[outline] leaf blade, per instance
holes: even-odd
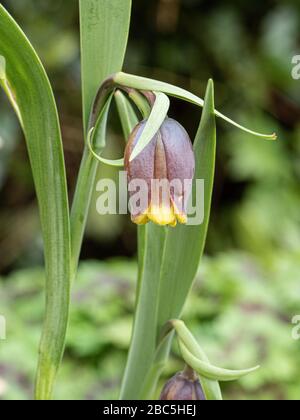
[[[114,79],[115,83],[124,86],[128,86],[132,88],[143,90],[152,90],[162,92],[168,95],[173,96],[177,98],[183,99],[193,104],[198,106],[203,107],[204,103],[203,99],[202,99],[186,90],[176,86],[163,82],[152,79],[146,78],[124,73],[123,72],[115,74]],[[214,110],[215,115],[220,118],[239,129],[248,133],[255,136],[263,138],[269,140],[276,140],[277,137],[275,133],[270,135],[263,134],[249,129],[237,123],[217,110]]]
[[[228,382],[237,380],[258,370],[261,367],[257,366],[249,369],[239,370],[230,370],[217,367],[203,361],[195,357],[187,348],[182,341],[179,341],[179,346],[183,357],[186,363],[194,369],[198,373],[205,378],[216,381]]]
[[[32,169],[39,206],[44,243],[44,248],[46,272],[46,306],[44,326],[40,346],[40,352],[36,382],[36,399],[50,399],[53,386],[63,354],[68,317],[70,285],[70,234],[66,178],[60,130],[55,102],[52,90],[43,66],[23,32],[1,4],[0,6],[0,55],[4,55],[6,62],[6,76],[20,112]]]
[[[195,138],[194,147],[196,162],[195,178],[204,179],[206,184],[205,193],[205,210],[204,221],[202,225],[194,226],[179,225],[175,228],[168,228],[166,237],[163,257],[161,262],[159,299],[160,299],[158,311],[157,326],[159,332],[169,320],[180,317],[187,296],[190,290],[200,262],[203,252],[208,228],[212,195],[215,169],[216,147],[216,126],[214,110],[214,93],[213,82],[209,81],[206,92],[203,111],[199,127]],[[215,381],[211,381],[205,378],[201,378],[201,382],[206,393],[206,398],[222,400],[219,384]],[[182,250],[182,243],[194,245]],[[170,343],[166,342],[166,348]],[[166,358],[169,352],[165,352]]]
[[[131,9],[131,0],[79,0],[79,8],[81,27],[81,49],[82,95],[85,133],[87,133],[88,121],[94,98],[98,88],[106,77],[112,73],[119,72],[122,67],[126,49],[129,32],[129,24]]]
[[[80,16],[82,90],[84,133],[85,141],[87,140],[89,120],[93,102],[99,87],[108,75],[122,69],[128,39],[131,9],[131,0],[79,0]],[[81,164],[71,210],[72,271],[76,272],[93,190],[98,167],[98,162],[93,156],[86,143]],[[105,129],[99,137],[100,143],[105,144]]]
[[[175,228],[168,228],[165,250],[161,272],[161,280],[159,322],[160,329],[167,321],[174,318],[180,318],[182,308],[196,274],[203,253],[208,227],[213,187],[214,180],[216,149],[216,130],[214,110],[214,95],[213,82],[210,81],[207,88],[205,104],[199,128],[194,144],[194,148],[196,159],[195,179],[193,185],[195,186],[196,179],[204,179],[205,183],[205,194],[204,201],[205,205],[204,220],[202,224],[193,226],[179,225]],[[189,244],[194,244],[186,249],[182,250],[182,243]],[[171,303],[166,306],[166,302]]]

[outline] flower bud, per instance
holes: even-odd
[[[133,222],[140,224],[144,224],[150,221],[160,225],[168,225],[175,226],[177,222],[186,223],[187,219],[186,208],[191,191],[195,168],[195,161],[192,143],[185,129],[177,122],[170,118],[166,118],[158,132],[138,156],[130,162],[130,156],[140,137],[147,121],[143,121],[137,125],[131,134],[125,152],[125,165],[128,180],[130,200],[130,209]],[[139,190],[137,195],[137,185]]]
[[[205,400],[204,394],[198,378],[194,371],[190,369],[178,373],[169,380],[164,387],[162,391],[160,396],[160,400]]]

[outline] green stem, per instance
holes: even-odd
[[[129,98],[133,101],[140,111],[143,116],[144,120],[148,118],[151,112],[151,107],[148,101],[144,95],[143,95],[138,91],[134,89],[126,89],[128,93]]]

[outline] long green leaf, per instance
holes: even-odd
[[[4,58],[6,63],[5,76],[6,89],[18,108],[22,122],[31,164],[38,199],[44,243],[44,247],[46,271],[46,312],[43,332],[40,347],[40,353],[36,384],[36,399],[47,399],[51,397],[53,385],[62,357],[64,346],[68,315],[70,280],[70,239],[68,205],[65,170],[60,130],[54,98],[47,76],[34,50],[19,27],[5,9],[0,4],[0,53]]]
[[[182,355],[186,363],[197,371],[201,375],[200,377],[205,394],[207,399],[222,399],[218,388],[213,385],[219,383],[215,381],[222,381],[224,382],[236,380],[257,370],[259,366],[250,369],[238,370],[233,371],[212,366],[208,358],[192,334],[185,325],[183,321],[177,320],[173,320],[169,323],[173,326],[178,336],[180,349],[182,351]],[[212,393],[212,398],[210,396]]]
[[[196,166],[194,184],[194,189],[196,179],[204,179],[205,184],[204,207],[204,222],[200,225],[191,226],[179,225],[174,229],[169,228],[167,234],[164,251],[160,276],[160,287],[159,296],[160,300],[158,312],[158,328],[161,329],[168,320],[175,318],[179,318],[183,309],[186,299],[196,274],[204,249],[209,221],[215,169],[216,145],[216,126],[214,110],[214,89],[212,79],[208,84],[205,97],[204,106],[199,128],[194,141],[194,149],[196,160]],[[204,380],[204,386],[206,390],[213,390],[210,393],[212,397],[221,398],[220,390],[217,383],[210,383]],[[190,244],[183,248],[182,244]]]
[[[165,239],[165,228],[160,227],[152,224],[148,224],[139,228],[139,275],[135,316],[132,339],[121,391],[121,399],[140,399],[145,379],[154,360],[157,342],[157,313],[159,298],[158,292],[159,292],[160,269],[164,243]]]
[[[82,95],[85,132],[87,134],[87,125],[94,98],[99,87],[102,83],[104,79],[112,73],[117,72],[122,68],[128,39],[131,8],[131,0],[79,0],[80,12],[81,42]]]
[[[81,58],[84,135],[86,140],[88,133],[88,123],[93,101],[99,87],[107,76],[122,69],[128,37],[130,20],[131,0],[80,0]],[[98,166],[98,162],[93,156],[86,143],[72,206],[71,217],[72,259],[72,271],[76,272],[83,237]],[[104,131],[99,138],[102,143]]]
[[[205,100],[205,106],[194,144],[194,149],[196,160],[196,166],[194,184],[194,189],[196,179],[203,179],[205,184],[204,205],[204,220],[202,224],[196,225],[178,225],[177,227],[168,229],[163,258],[163,264],[161,270],[161,276],[159,316],[159,325],[160,329],[168,320],[175,318],[180,318],[184,303],[196,274],[205,244],[209,220],[213,187],[215,167],[216,143],[216,129],[214,111],[214,95],[213,82],[210,80],[208,84]],[[188,244],[183,248],[182,244]]]
[[[195,139],[194,146],[196,157],[196,178],[205,180],[205,211],[204,224],[197,226],[178,226],[174,228],[163,228],[148,224],[140,234],[139,251],[142,258],[139,262],[139,287],[138,300],[130,352],[122,387],[121,398],[126,399],[137,399],[143,397],[150,397],[146,391],[153,389],[166,359],[170,345],[171,338],[166,340],[162,348],[157,349],[159,329],[170,319],[179,317],[195,276],[204,247],[209,219],[215,164],[216,142],[216,134],[213,89],[213,83],[211,80],[208,85],[201,122]],[[214,394],[221,398],[219,389],[217,384],[209,384],[214,386]],[[182,244],[192,244],[183,249]]]
[[[203,361],[195,357],[187,348],[181,340],[179,340],[179,346],[183,357],[186,363],[191,367],[197,372],[204,377],[211,380],[216,380],[224,382],[235,381],[258,370],[259,366],[254,367],[249,369],[241,370],[230,370],[217,367]]]

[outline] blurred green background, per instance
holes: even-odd
[[[207,79],[214,77],[217,107],[232,118],[262,132],[278,132],[279,141],[275,143],[254,138],[219,122],[217,168],[212,216],[205,257],[199,271],[194,289],[187,303],[184,318],[215,363],[226,367],[241,368],[261,363],[261,371],[238,382],[223,386],[225,399],[300,399],[300,342],[292,339],[292,317],[300,312],[300,81],[291,79],[292,57],[300,52],[300,4],[298,0],[275,1],[209,0],[133,0],[132,24],[125,66],[126,71],[174,83],[203,96]],[[59,399],[108,399],[117,397],[129,343],[133,312],[136,271],[136,228],[126,216],[98,216],[95,210],[96,194],[90,215],[79,274],[73,290],[71,316],[65,359],[60,375],[55,397]],[[7,341],[0,341],[0,399],[31,399],[43,310],[43,255],[36,201],[27,153],[18,124],[2,93],[0,101],[0,312],[7,320]],[[76,0],[15,0],[2,2],[18,21],[42,58],[54,88],[61,118],[70,194],[72,198],[83,146],[81,111],[78,13]],[[173,99],[170,115],[180,121],[193,137],[197,128],[201,111],[191,105]],[[117,117],[113,112],[110,123],[110,156],[119,156],[124,143]],[[165,369],[163,381],[182,367],[175,343],[172,356]],[[107,167],[100,167],[99,176],[116,177],[116,171]]]

